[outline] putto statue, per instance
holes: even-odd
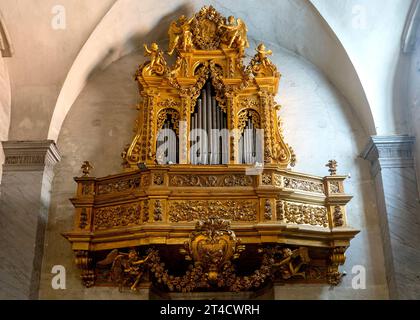
[[[116,248],[109,253],[105,259],[98,262],[98,266],[104,266],[111,265],[110,274],[111,280],[119,285],[120,291],[124,286],[129,285],[131,290],[135,291],[145,271],[145,265],[150,257],[151,253],[150,253],[142,260],[135,249],[131,249],[128,254],[119,252]]]
[[[183,14],[177,21],[173,21],[170,26],[168,33],[169,39],[169,46],[168,55],[172,55],[176,47],[177,48],[182,48],[184,51],[191,48],[193,46],[192,39],[191,27],[191,23],[194,17],[188,20]]]
[[[164,58],[163,53],[159,48],[157,44],[153,42],[150,47],[150,49],[148,48],[146,44],[144,44],[145,54],[145,56],[150,56],[150,62],[146,67],[148,71],[149,69],[151,73],[155,73],[157,75],[163,75],[165,71],[166,67],[166,62]]]
[[[247,39],[247,28],[245,24],[241,19],[229,16],[227,20],[218,13],[211,7],[205,7],[198,13],[189,19],[183,15],[176,21],[172,22],[168,31],[169,43],[168,54],[172,55],[176,49],[186,51],[193,49],[198,49],[215,50],[223,48],[237,48],[240,56],[243,56],[245,48],[249,47],[249,43]]]
[[[244,55],[244,50],[249,47],[249,43],[247,39],[247,32],[248,30],[245,24],[242,20],[238,18],[235,24],[235,18],[232,16],[228,16],[228,24],[220,26],[227,31],[222,39],[222,43],[225,44],[227,43],[227,47],[230,48],[237,47],[239,50],[240,57]]]

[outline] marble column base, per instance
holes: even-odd
[[[2,189],[0,200],[0,299],[38,299],[40,273],[42,261],[45,227],[47,221],[54,164],[60,160],[60,156],[54,142],[48,141],[7,141],[2,143],[5,156],[5,162],[3,166]]]
[[[382,235],[388,285],[391,299],[420,299],[420,205],[418,197],[417,183],[412,152],[413,138],[406,136],[400,136],[380,137],[376,136],[371,139],[362,156],[372,163],[372,174],[375,180],[377,195],[377,199]]]

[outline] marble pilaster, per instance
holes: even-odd
[[[377,201],[381,227],[388,285],[391,299],[420,299],[420,205],[418,197],[416,175],[412,150],[413,148],[414,138],[407,136],[373,136],[362,155],[366,159],[371,162],[371,172],[375,182],[377,194]]]
[[[3,166],[2,190],[0,200],[0,299],[38,299],[39,282],[43,251],[45,227],[47,221],[53,173],[53,166],[61,159],[58,150],[54,142],[50,140],[40,141],[6,141],[2,143],[5,156],[5,162]]]

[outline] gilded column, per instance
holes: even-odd
[[[261,103],[262,117],[261,116],[262,127],[264,131],[264,163],[272,163],[272,132],[271,127],[272,123],[271,102],[270,104],[271,97],[270,93],[262,89],[259,93]]]
[[[148,102],[145,107],[145,111],[147,115],[147,136],[146,159],[146,164],[154,164],[156,155],[156,141],[157,135],[155,125],[156,127],[156,108],[157,102],[159,95],[159,93],[152,90],[147,93],[147,98]]]
[[[236,131],[237,125],[237,118],[235,105],[234,100],[235,99],[234,95],[230,93],[226,93],[226,107],[228,124],[229,136],[229,151],[230,149],[229,163],[233,164],[238,163],[238,141],[239,139],[237,129]]]
[[[187,95],[181,95],[181,110],[179,130],[179,164],[186,164],[190,162],[189,155],[190,146],[189,143],[189,135],[191,127],[190,120],[192,110],[191,101],[191,96]]]

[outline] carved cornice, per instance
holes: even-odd
[[[45,169],[51,169],[55,164],[61,160],[61,157],[58,149],[54,141],[50,140],[35,140],[33,141],[6,141],[2,142],[3,149],[5,154],[5,162],[3,167],[4,171],[42,171]]]
[[[394,136],[372,136],[367,146],[360,157],[370,161],[372,165],[371,172],[373,176],[376,176],[379,171],[384,168],[410,168],[414,166],[414,160],[412,150],[415,138],[404,135]]]

